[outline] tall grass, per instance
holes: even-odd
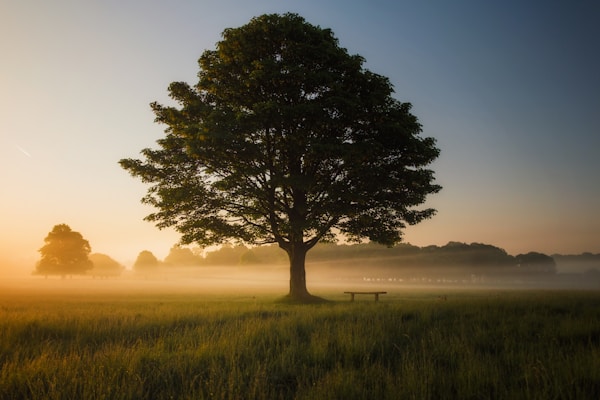
[[[195,296],[159,294],[111,295],[106,298],[57,294],[49,299],[0,296],[0,399],[367,399],[439,399],[450,398],[473,399],[499,398],[514,399],[596,399],[600,393],[600,292],[455,292],[442,302],[433,292],[392,292],[377,303],[365,299],[351,303],[337,293],[323,293],[336,301],[326,304],[302,306],[277,303],[272,296],[258,297],[199,298]]]

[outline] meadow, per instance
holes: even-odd
[[[332,301],[323,304],[295,305],[278,302],[282,288],[261,290],[240,286],[229,291],[189,284],[182,290],[174,283],[167,287],[134,285],[121,281],[96,281],[91,288],[79,288],[80,281],[47,281],[40,285],[4,286],[0,292],[0,399],[451,399],[583,399],[600,398],[600,291],[491,290],[393,287],[376,304],[371,297],[358,297],[352,304],[341,288],[323,287],[312,291]]]

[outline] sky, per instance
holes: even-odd
[[[106,254],[129,266],[141,250],[149,250],[162,259],[180,237],[173,230],[160,230],[142,219],[153,210],[139,202],[148,188],[117,165],[120,158],[139,158],[139,152],[163,136],[164,127],[155,123],[149,102],[171,104],[166,89],[173,80],[196,84],[197,60],[206,49],[214,49],[224,29],[246,24],[252,17],[268,13],[297,12],[310,23],[332,29],[342,47],[365,58],[365,68],[391,79],[397,100],[410,103],[423,128],[423,135],[435,137],[442,154],[432,166],[443,191],[430,197],[425,206],[437,208],[437,216],[405,230],[404,241],[420,246],[443,245],[450,241],[488,243],[502,248],[512,255],[532,251],[554,254],[600,253],[600,3],[594,0],[562,1],[470,1],[226,0],[52,0],[0,0],[0,265],[20,271],[32,271],[45,236],[57,224],[66,223],[90,242],[93,251]]]

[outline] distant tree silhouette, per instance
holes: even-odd
[[[219,250],[212,252],[208,253],[205,260],[207,264],[211,265],[215,265],[230,266],[239,265],[242,261],[242,255],[246,253],[249,249],[243,245],[235,246],[227,245],[223,245]]]
[[[148,272],[157,269],[160,264],[159,260],[153,255],[153,253],[147,250],[142,250],[139,254],[134,264],[134,270],[138,272]]]
[[[93,267],[90,272],[94,277],[96,276],[103,277],[118,276],[124,271],[125,267],[107,255],[99,253],[93,253],[89,257],[93,264]]]
[[[520,254],[516,256],[516,261],[522,272],[527,273],[556,273],[556,264],[554,259],[550,256],[540,253],[534,252],[530,252],[526,254]]]
[[[457,266],[488,267],[514,266],[515,262],[514,257],[507,254],[505,250],[499,248],[491,245],[479,243],[473,243],[469,244],[452,241],[441,247],[435,246],[428,246],[423,249],[423,259],[430,264],[435,265],[446,266],[450,265]]]
[[[89,258],[91,247],[88,241],[78,232],[72,231],[68,225],[64,224],[59,224],[54,227],[44,240],[45,244],[39,251],[41,254],[41,260],[37,263],[35,273],[46,276],[51,275],[60,275],[64,277],[70,275],[84,274],[93,267],[93,263]]]
[[[189,248],[176,245],[171,248],[169,253],[165,259],[164,258],[164,263],[173,266],[198,266],[203,263],[203,258],[195,253]]]

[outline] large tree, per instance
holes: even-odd
[[[258,16],[242,27],[225,30],[215,50],[206,50],[199,60],[200,72],[195,87],[183,82],[173,82],[169,87],[169,95],[179,105],[171,106],[151,103],[157,122],[166,125],[165,137],[157,141],[159,149],[142,149],[143,159],[122,159],[119,164],[134,176],[151,185],[143,200],[158,210],[145,218],[161,228],[172,227],[182,234],[182,244],[197,243],[204,246],[232,241],[253,244],[277,243],[288,254],[290,263],[290,298],[298,300],[312,299],[306,288],[305,254],[321,240],[331,240],[340,236],[352,241],[368,240],[392,246],[401,240],[401,231],[407,224],[415,224],[433,215],[436,210],[413,208],[424,203],[427,195],[440,190],[428,165],[440,155],[433,138],[420,136],[422,129],[416,117],[410,113],[411,105],[395,100],[390,80],[363,68],[364,59],[341,48],[331,30],[312,25],[296,14]]]
[[[41,254],[41,258],[36,267],[36,273],[42,275],[59,275],[63,276],[80,274],[84,274],[89,270],[93,268],[93,264],[89,257],[91,250],[89,242],[82,237],[81,233],[73,231],[67,224],[59,224],[54,227],[44,240],[45,244],[39,251]]]

